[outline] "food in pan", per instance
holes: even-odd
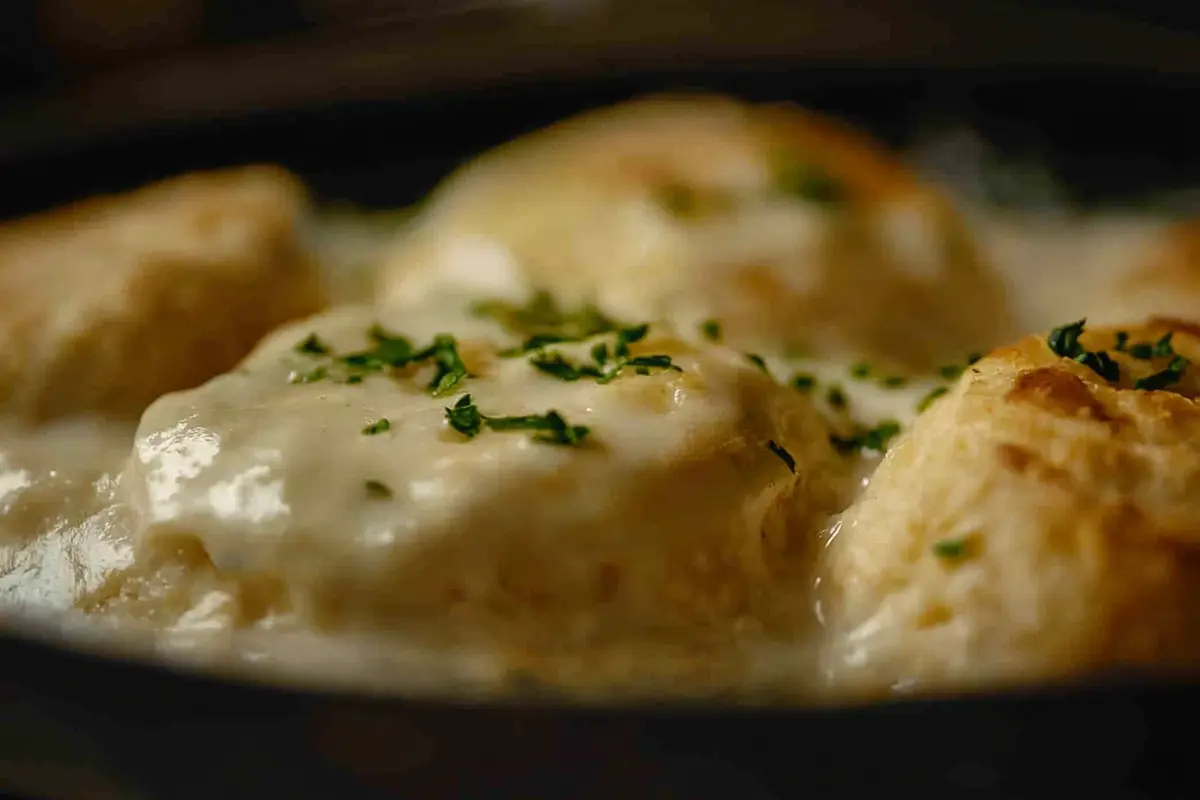
[[[366,222],[312,213],[299,180],[274,167],[192,175],[0,227],[0,273],[8,288],[0,323],[9,333],[0,457],[0,599],[13,621],[51,614],[77,635],[154,646],[163,658],[190,658],[260,674],[411,688],[476,665],[475,677],[502,691],[514,679],[602,694],[640,683],[654,692],[747,691],[768,682],[813,701],[883,696],[894,691],[962,691],[1085,676],[1112,669],[1193,670],[1200,622],[1188,603],[1200,520],[1195,358],[1200,358],[1191,271],[1200,268],[1188,229],[1151,219],[1100,268],[1083,257],[1108,228],[1080,224],[1053,237],[978,209],[960,215],[951,194],[912,173],[899,157],[840,122],[803,110],[706,96],[645,98],[585,114],[499,147],[460,168],[410,214]],[[1090,271],[1092,293],[1061,309],[1038,301],[1062,271],[1037,267],[1038,254]]]
[[[809,347],[840,358],[870,358],[884,366],[929,370],[951,357],[1000,339],[1010,331],[1002,283],[982,261],[968,232],[942,192],[915,177],[896,158],[840,122],[788,106],[744,104],[721,98],[668,97],[643,100],[579,116],[489,152],[446,179],[390,254],[382,293],[400,299],[419,295],[454,271],[475,272],[481,260],[515,269],[531,283],[568,302],[593,301],[610,311],[635,318],[671,319],[686,330],[719,317],[727,344],[766,353]]]

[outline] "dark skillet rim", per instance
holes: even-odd
[[[745,698],[734,693],[715,693],[692,696],[586,696],[539,687],[531,690],[519,685],[498,693],[463,691],[457,687],[429,690],[362,690],[346,684],[272,679],[251,669],[239,671],[182,664],[139,654],[106,652],[103,648],[77,646],[45,636],[18,631],[0,632],[0,685],[52,688],[66,674],[88,675],[88,681],[104,681],[106,672],[155,693],[232,694],[253,702],[299,701],[307,704],[369,706],[378,710],[427,708],[564,713],[585,716],[701,717],[714,715],[744,717],[847,716],[906,714],[950,706],[969,715],[970,709],[1120,697],[1161,696],[1200,699],[1200,682],[1189,676],[1113,671],[1093,677],[1007,689],[960,692],[930,692],[846,702],[772,702],[770,696]]]

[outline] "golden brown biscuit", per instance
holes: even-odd
[[[834,633],[828,665],[835,682],[859,689],[898,686],[959,689],[1015,682],[1037,682],[1119,667],[1158,669],[1197,664],[1200,650],[1200,418],[1200,367],[1183,361],[1200,361],[1200,330],[1165,321],[1130,330],[1122,353],[1114,329],[1088,330],[1079,341],[1089,351],[1105,349],[1120,375],[1107,381],[1089,366],[1051,351],[1044,336],[1030,336],[979,361],[893,445],[866,490],[835,525],[821,582],[821,604]],[[1162,389],[1133,388],[1148,380]],[[1157,345],[1162,355],[1142,359]]]
[[[648,97],[578,116],[493,150],[449,177],[397,243],[381,290],[387,297],[410,301],[446,275],[473,281],[487,271],[511,272],[572,302],[588,299],[625,316],[672,320],[685,330],[716,317],[729,344],[768,353],[801,342],[820,354],[864,357],[911,368],[925,368],[1010,335],[1002,286],[981,262],[961,221],[942,194],[924,184],[879,145],[846,126],[809,111],[785,105],[750,105],[720,97]]]
[[[1103,292],[1088,316],[1097,324],[1117,324],[1142,322],[1155,315],[1200,320],[1200,217],[1170,226],[1145,252],[1139,265]]]
[[[324,292],[298,225],[309,208],[305,190],[296,178],[279,168],[262,166],[186,175],[123,194],[91,199],[71,206],[0,225],[0,335],[6,343],[0,361],[0,408],[35,421],[88,410],[116,416],[135,416],[162,393],[193,386],[234,366],[266,332],[283,322],[319,309]]]

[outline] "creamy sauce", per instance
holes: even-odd
[[[472,298],[520,300],[526,293],[507,251],[482,238],[438,240],[441,268],[403,281],[386,307],[347,306],[274,332],[238,369],[194,390],[162,397],[137,426],[90,421],[27,429],[9,423],[0,434],[0,604],[13,619],[50,612],[91,613],[87,628],[150,629],[160,655],[269,674],[290,681],[343,681],[359,687],[465,691],[499,686],[518,673],[617,691],[688,692],[753,684],[812,685],[821,619],[807,585],[796,588],[790,552],[796,532],[812,540],[866,483],[879,455],[869,450],[839,456],[828,447],[823,425],[847,434],[890,421],[909,426],[925,398],[951,380],[877,367],[858,374],[850,354],[778,353],[764,357],[769,379],[740,353],[694,335],[708,313],[685,302],[669,310],[644,304],[645,282],[620,283],[604,301],[635,323],[672,314],[679,336],[660,326],[632,351],[666,355],[683,371],[628,372],[609,385],[554,378],[497,352],[521,339],[464,311]],[[1020,331],[1043,329],[1083,314],[1092,298],[1080,286],[1104,286],[1129,269],[1164,222],[1132,215],[1041,218],[972,214],[973,229],[1008,289]],[[295,382],[329,360],[294,350],[312,332],[337,354],[368,348],[374,322],[419,344],[452,332],[471,377],[445,397],[429,394],[432,365],[406,368],[397,380],[370,374],[360,383]],[[665,242],[658,208],[629,206],[616,226],[628,235],[589,243],[591,257],[614,257],[612,247],[698,248],[714,261],[738,263],[788,250],[823,224],[789,209],[757,210],[753,225]],[[375,227],[342,218],[316,232],[336,301],[367,300],[386,241]],[[541,415],[553,410],[590,433],[581,447],[545,444],[524,431],[485,430],[472,440],[447,425],[446,409],[468,392],[485,416]],[[893,249],[916,265],[928,262],[928,237],[906,233],[900,220]],[[583,364],[601,338],[553,349]],[[799,480],[766,443],[786,449]],[[845,391],[846,404],[830,403],[831,386]],[[805,392],[792,388],[798,375],[814,379]],[[530,597],[551,609],[528,616]],[[735,170],[734,181],[760,181]],[[387,430],[363,433],[383,419]]]

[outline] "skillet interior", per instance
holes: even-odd
[[[1019,696],[901,703],[867,709],[776,712],[750,709],[578,708],[548,700],[482,707],[414,699],[371,700],[352,696],[256,688],[110,659],[81,655],[15,636],[0,637],[0,778],[33,793],[84,797],[83,786],[113,791],[93,796],[236,797],[276,792],[330,796],[522,797],[703,796],[792,797],[802,791],[838,794],[879,787],[987,789],[995,796],[1038,797],[1090,791],[1113,797],[1120,787],[1180,786],[1186,776],[1180,736],[1200,689],[1121,683]],[[798,72],[757,66],[754,70],[622,76],[592,83],[524,84],[386,103],[310,107],[270,115],[136,132],[65,151],[0,152],[0,169],[17,191],[0,196],[0,216],[15,215],[98,191],[125,188],[175,171],[258,160],[280,161],[308,180],[321,198],[384,207],[415,201],[454,164],[487,146],[577,110],[652,89],[700,87],[765,99],[789,98],[846,116],[897,145],[911,144],[927,127],[962,123],[979,130],[1003,152],[1049,165],[1076,203],[1113,206],[1157,198],[1175,212],[1200,210],[1184,188],[1200,184],[1195,125],[1182,114],[1196,80],[1152,78],[1143,74],[935,74],[917,71]],[[991,199],[1016,204],[1038,202],[1040,197],[1000,188]]]

